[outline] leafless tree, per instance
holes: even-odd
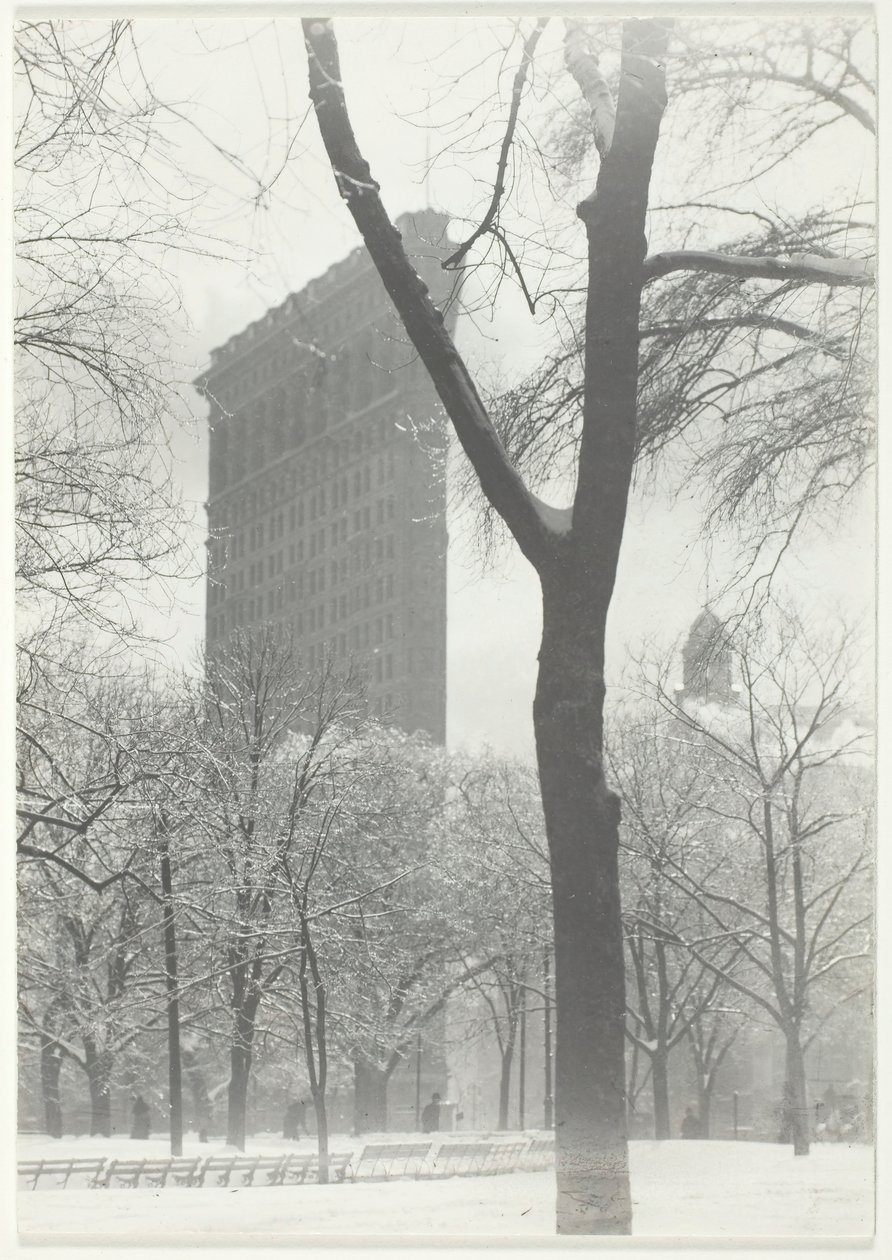
[[[666,69],[670,24],[653,19],[623,22],[616,94],[600,69],[598,48],[576,21],[565,23],[565,68],[586,102],[588,128],[600,161],[595,188],[579,202],[577,213],[588,247],[581,377],[580,435],[572,467],[576,478],[571,507],[557,508],[542,502],[525,484],[438,312],[403,249],[353,132],[332,21],[304,19],[312,101],[340,196],[345,200],[391,298],[436,387],[484,494],[542,580],[544,623],[534,715],[538,760],[550,854],[554,913],[557,1028],[556,1088],[558,1231],[568,1233],[628,1233],[631,1219],[626,1140],[624,1049],[625,991],[618,865],[619,804],[603,773],[603,734],[605,634],[639,439],[639,361],[643,292],[647,286],[683,274],[724,275],[747,286],[776,278],[796,287],[815,285],[863,287],[871,283],[870,268],[862,258],[828,258],[805,251],[769,257],[712,249],[672,249],[648,256],[646,229],[651,172],[666,103]]]
[[[868,768],[871,734],[851,698],[852,641],[846,633],[821,639],[788,609],[772,625],[741,625],[730,642],[741,683],[739,704],[724,708],[678,697],[661,673],[655,695],[674,725],[669,737],[687,744],[695,757],[703,759],[714,784],[709,798],[701,798],[698,810],[711,823],[683,861],[672,859],[665,877],[701,909],[703,926],[666,927],[667,938],[682,945],[697,962],[754,1005],[782,1033],[786,1048],[786,1079],[781,1131],[798,1155],[808,1154],[810,1125],[803,1054],[831,1016],[870,990],[872,812]]]

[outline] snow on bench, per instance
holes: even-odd
[[[441,1176],[446,1177],[455,1175],[464,1176],[480,1174],[492,1149],[492,1144],[487,1142],[450,1142],[441,1146],[434,1157],[430,1176],[437,1177]]]
[[[392,1177],[409,1176],[420,1177],[432,1143],[422,1143],[376,1144],[365,1146],[354,1166],[352,1180],[356,1181],[362,1175],[363,1179],[388,1179]]]
[[[91,1187],[99,1184],[99,1177],[105,1165],[105,1158],[72,1158],[70,1159],[50,1159],[31,1161],[19,1161],[17,1168],[18,1177],[28,1182],[27,1188],[35,1190],[41,1177],[55,1177],[59,1179],[54,1188],[66,1188],[72,1175],[78,1183],[86,1178],[86,1184]]]
[[[239,1184],[244,1187],[254,1185],[255,1178],[259,1173],[265,1175],[267,1185],[281,1185],[283,1166],[290,1156],[212,1156],[205,1159],[198,1174],[195,1184],[204,1185],[207,1177],[214,1177],[216,1186],[229,1186],[233,1177],[239,1178]]]
[[[487,1161],[480,1171],[484,1175],[490,1175],[514,1172],[521,1157],[529,1145],[526,1141],[508,1143],[500,1142],[492,1144]]]
[[[105,1174],[101,1181],[97,1180],[95,1184],[114,1189],[116,1181],[127,1188],[136,1189],[142,1177],[149,1185],[156,1188],[164,1188],[171,1178],[174,1185],[189,1186],[200,1184],[198,1170],[202,1160],[197,1157],[190,1159],[175,1158],[165,1159],[118,1159],[110,1161]]]
[[[534,1171],[545,1170],[553,1165],[555,1153],[555,1143],[553,1137],[532,1139],[529,1148],[523,1156],[521,1162],[524,1170]]]
[[[292,1154],[285,1157],[280,1183],[285,1185],[302,1184],[318,1181],[319,1165],[319,1158],[317,1153],[309,1154]],[[352,1162],[352,1153],[330,1153],[328,1157],[329,1172],[334,1175],[335,1181],[344,1182]]]

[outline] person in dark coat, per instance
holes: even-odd
[[[432,1101],[423,1108],[422,1115],[422,1131],[425,1133],[431,1133],[439,1131],[440,1111],[440,1104],[441,1098],[440,1094],[435,1092],[432,1096]]]
[[[136,1097],[133,1102],[133,1116],[131,1132],[131,1139],[144,1140],[148,1139],[150,1135],[150,1109],[141,1095]]]
[[[296,1101],[292,1101],[286,1108],[283,1119],[283,1139],[297,1141],[301,1133],[309,1135],[306,1120],[306,1105],[303,1099]]]
[[[701,1131],[700,1121],[694,1112],[692,1107],[686,1107],[685,1115],[681,1123],[681,1135],[683,1139],[695,1139],[700,1137]]]

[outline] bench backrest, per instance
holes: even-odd
[[[86,1172],[95,1171],[101,1168],[105,1162],[104,1158],[90,1159],[84,1158],[76,1159],[60,1159],[29,1161],[19,1161],[17,1167],[19,1172],[25,1175],[30,1175],[36,1172],[56,1173],[68,1171],[79,1171]]]
[[[357,1177],[363,1165],[371,1165],[371,1171],[367,1175],[374,1176],[378,1167],[384,1177],[418,1174],[430,1151],[432,1143],[372,1144],[365,1147],[354,1165],[353,1177]]]
[[[408,1143],[406,1144],[382,1144],[365,1146],[359,1160],[370,1159],[424,1157],[430,1150],[432,1143]]]

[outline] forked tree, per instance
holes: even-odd
[[[582,360],[581,419],[572,507],[554,509],[534,495],[507,452],[480,392],[404,249],[354,134],[346,99],[334,26],[329,19],[303,20],[309,63],[310,96],[340,195],[347,204],[391,299],[436,388],[485,496],[541,579],[543,628],[533,717],[552,878],[557,1024],[556,1074],[557,1228],[560,1233],[621,1234],[631,1231],[624,1074],[624,963],[618,868],[619,800],[604,778],[603,751],[605,636],[638,444],[637,431],[641,294],[644,284],[681,270],[720,274],[741,283],[772,277],[790,284],[870,284],[864,263],[806,255],[773,257],[680,250],[648,258],[645,232],[651,171],[666,102],[665,67],[670,24],[653,18],[624,21],[619,85],[616,98],[578,24],[567,23],[566,64],[589,108],[589,122],[600,160],[596,186],[576,208],[587,239],[588,261]]]

